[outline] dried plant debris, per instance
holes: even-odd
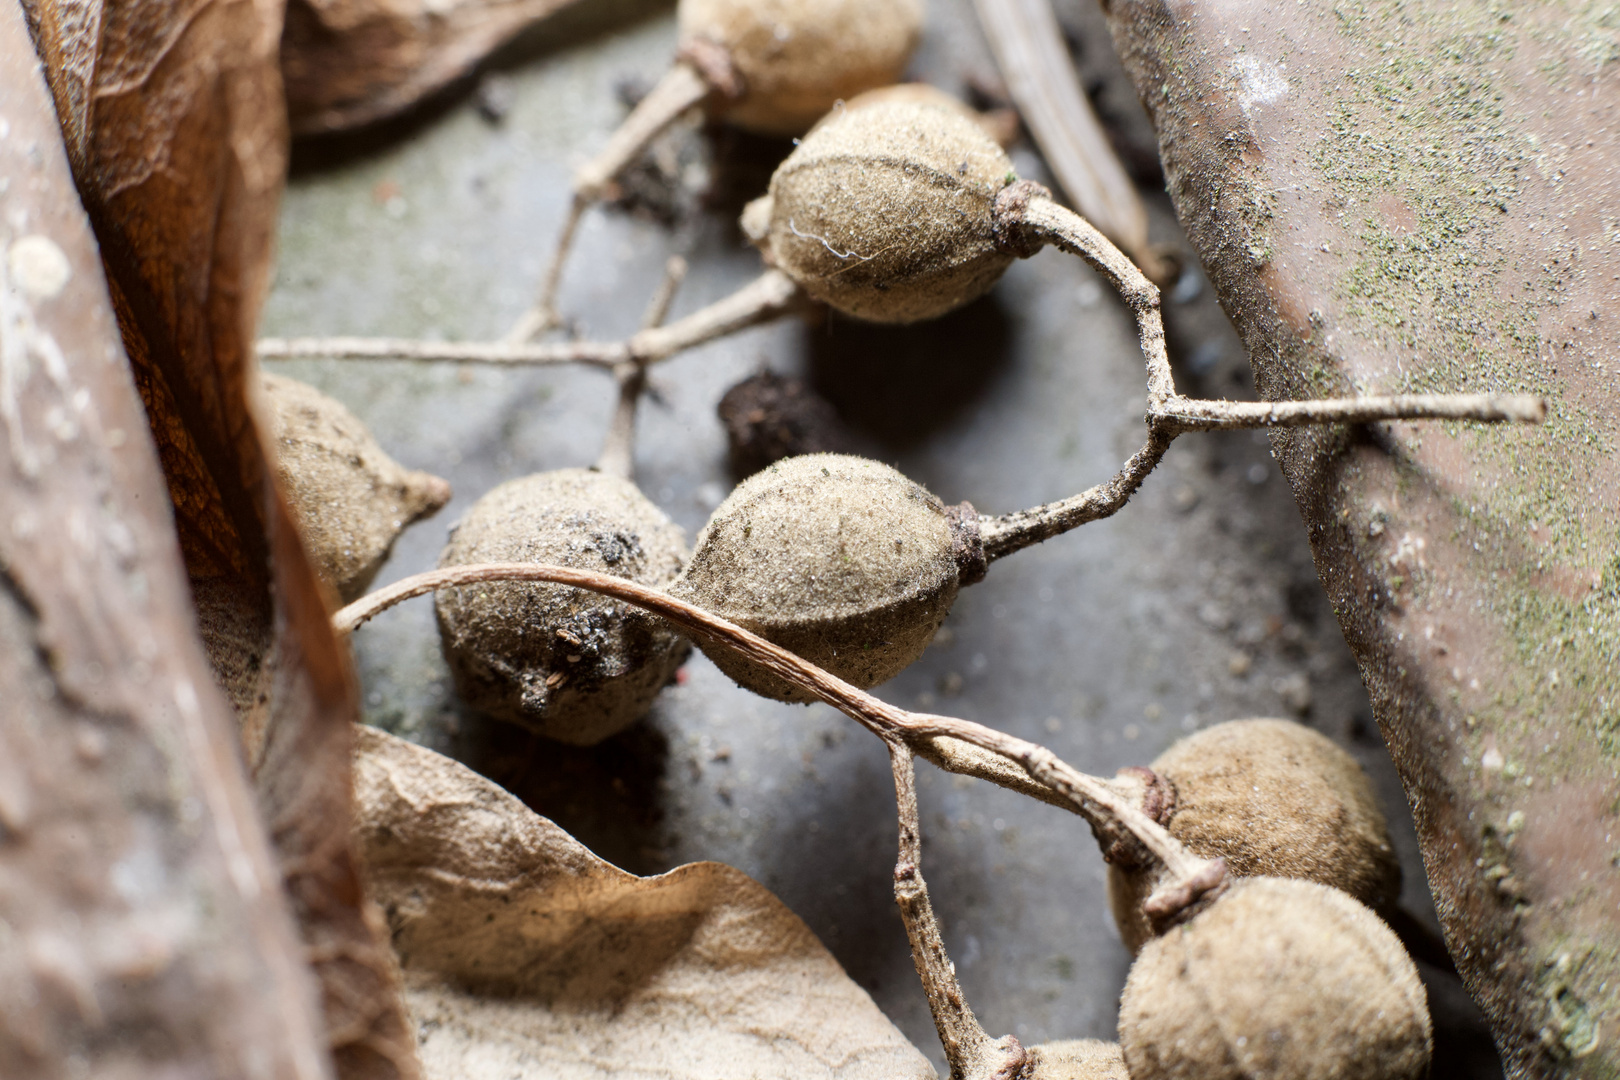
[[[745,208],[741,227],[767,258],[813,296],[846,313],[874,322],[907,323],[937,317],[986,293],[1015,257],[999,242],[992,213],[997,194],[1015,178],[1011,161],[981,126],[958,109],[916,100],[881,100],[860,108],[835,111],[820,123],[774,173],[768,194]]]
[[[689,644],[664,621],[621,603],[563,586],[493,582],[440,592],[436,607],[443,648],[462,698],[476,708],[563,742],[588,746],[616,733],[640,718],[688,654]],[[549,563],[602,571],[647,585],[664,586],[680,572],[689,554],[683,533],[627,479],[586,469],[564,469],[509,481],[482,497],[455,528],[440,560],[440,567],[495,562]]]
[[[1226,722],[1176,742],[1146,769],[1126,769],[1121,778],[1145,781],[1144,809],[1193,852],[1206,858],[1222,857],[1233,874],[1305,879],[1336,887],[1373,909],[1390,910],[1399,896],[1401,873],[1385,820],[1368,779],[1355,759],[1323,735],[1297,722],[1279,719],[1252,719]],[[1135,952],[1152,934],[1140,905],[1155,886],[1150,873],[1116,863],[1109,870],[1109,898],[1125,944]]]
[[[449,483],[429,473],[404,469],[383,451],[364,424],[339,402],[304,383],[281,375],[263,374],[262,385],[276,451],[276,469],[315,567],[345,603],[356,598],[370,585],[404,527],[438,512],[451,498]]]
[[[1414,965],[1391,930],[1372,912],[1337,889],[1305,881],[1262,877],[1237,880],[1204,910],[1147,945],[1132,968],[1122,998],[1118,1029],[1131,1080],[1419,1080],[1428,1074],[1432,1031],[1424,992]]]
[[[388,913],[427,1077],[445,1080],[593,1080],[623,1076],[663,1080],[752,1080],[763,1077],[851,1080],[932,1080],[935,1073],[800,921],[768,891],[738,870],[716,863],[690,864],[644,879],[612,867],[493,783],[449,759],[370,728],[359,733],[356,766],[357,834],[369,887]]]
[[[753,631],[858,686],[868,687],[889,679],[922,654],[948,612],[959,587],[953,523],[944,504],[919,485],[883,463],[845,455],[818,454],[786,459],[744,481],[715,511],[699,537],[691,563],[669,592]],[[740,684],[763,695],[791,701],[810,700],[806,693],[727,650],[702,643],[711,660]]]
[[[721,399],[716,411],[727,431],[732,471],[739,477],[747,477],[786,457],[815,453],[846,453],[853,450],[854,437],[841,420],[833,406],[803,380],[764,371],[733,384]]]

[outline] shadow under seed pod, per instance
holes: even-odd
[[[276,470],[316,570],[346,604],[363,594],[383,564],[399,534],[410,524],[433,515],[451,499],[449,483],[429,473],[404,469],[380,448],[365,425],[340,403],[299,380],[266,373],[261,378],[276,450]]]
[[[461,697],[474,707],[558,741],[591,746],[639,720],[688,654],[689,643],[664,621],[627,605],[569,587],[541,584],[497,583],[442,590],[435,599],[442,646]],[[627,479],[586,469],[564,469],[509,481],[483,496],[454,529],[439,566],[497,562],[551,563],[601,571],[652,586],[663,586],[678,574],[688,555],[683,533]]]
[[[1401,872],[1384,817],[1360,764],[1328,738],[1302,724],[1282,719],[1251,719],[1223,723],[1176,742],[1153,762],[1150,770],[1131,770],[1168,789],[1144,809],[1197,856],[1223,859],[1233,876],[1305,879],[1337,888],[1374,910],[1393,908],[1400,890]],[[1135,953],[1153,934],[1141,904],[1154,889],[1154,873],[1113,862],[1109,869],[1109,900],[1123,941]]]
[[[1306,881],[1262,877],[1234,880],[1226,892],[1189,920],[1146,944],[1131,971],[1121,1001],[1119,1036],[1131,1080],[1197,1077],[1201,1080],[1419,1080],[1427,1075],[1432,1051],[1430,1018],[1415,967],[1389,928],[1371,911],[1337,889]]]
[[[890,679],[922,653],[947,614],[960,586],[955,523],[941,501],[888,465],[848,455],[817,454],[785,459],[741,483],[713,514],[698,538],[690,565],[670,587],[670,593],[735,622],[862,688]],[[739,684],[762,695],[788,701],[809,701],[810,695],[727,651],[700,643],[707,655]]]

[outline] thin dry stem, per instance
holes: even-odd
[[[956,977],[955,968],[948,955],[921,869],[920,818],[916,792],[912,749],[901,741],[888,741],[895,786],[900,849],[894,874],[896,901],[906,928],[916,966],[950,1069],[951,1080],[979,1080],[1000,1074],[1018,1076],[1027,1057],[1015,1039],[992,1041],[977,1020]]]
[[[502,342],[445,343],[410,339],[343,337],[328,338],[260,339],[255,348],[261,360],[312,359],[368,360],[396,360],[520,366],[578,363],[611,370],[629,361],[655,364],[686,350],[786,314],[805,302],[804,293],[784,274],[772,268],[741,289],[669,325],[645,329],[626,340],[611,342],[568,342],[521,345]]]
[[[610,184],[661,133],[689,109],[701,104],[711,93],[711,85],[692,64],[678,59],[611,135],[606,145],[574,173],[572,203],[543,276],[534,302],[503,339],[510,343],[524,343],[543,331],[559,324],[555,303],[563,271],[584,212],[603,198]]]
[[[1028,125],[1054,175],[1080,212],[1123,248],[1153,281],[1163,281],[1171,269],[1148,242],[1148,219],[1144,204],[1082,89],[1049,0],[976,0],[979,19],[1020,116]]]
[[[1031,779],[1055,793],[1067,808],[1086,818],[1106,851],[1135,851],[1160,863],[1167,870],[1159,895],[1180,891],[1194,899],[1219,887],[1223,876],[1219,864],[1194,856],[1132,803],[1130,797],[1101,779],[1082,773],[1043,747],[970,721],[904,710],[884,702],[740,626],[657,589],[598,572],[542,564],[504,563],[448,567],[408,577],[346,606],[332,617],[336,631],[347,634],[375,615],[404,600],[441,589],[497,581],[538,581],[574,586],[630,603],[662,616],[686,632],[706,638],[841,711],[889,742],[899,740],[948,768],[1001,784],[1004,775],[1000,770],[979,768],[980,756],[960,754],[957,743],[967,743],[1019,767]]]
[[[601,472],[633,480],[635,423],[638,404],[647,383],[646,362],[632,360],[619,365],[614,370],[618,391],[618,398],[611,422],[595,467]],[[643,320],[643,330],[660,326],[687,271],[687,261],[679,256],[672,256],[666,261],[665,276],[650,303]]]
[[[1274,402],[1241,402],[1185,398],[1177,393],[1165,346],[1158,290],[1109,240],[1083,218],[1051,201],[1038,187],[1012,185],[997,202],[998,225],[1016,237],[1025,253],[1047,243],[1084,259],[1113,284],[1135,315],[1148,378],[1147,441],[1113,478],[1071,498],[1004,515],[980,518],[980,533],[988,562],[1117,512],[1141,486],[1177,436],[1192,431],[1376,422],[1403,419],[1447,419],[1483,422],[1541,422],[1547,409],[1544,400],[1527,395],[1409,395]]]

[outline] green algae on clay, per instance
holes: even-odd
[[[811,132],[773,174],[768,193],[745,208],[741,227],[773,266],[787,274],[811,296],[849,315],[879,323],[908,323],[940,316],[986,293],[1016,257],[997,236],[995,199],[1014,177],[1011,161],[984,128],[962,110],[933,101],[890,97],[856,108],[836,109]]]
[[[689,644],[669,624],[643,611],[596,594],[559,585],[497,582],[446,589],[437,594],[436,609],[443,649],[461,698],[475,708],[562,742],[587,746],[617,733],[639,719],[688,654]],[[600,571],[651,586],[664,586],[680,571],[688,555],[683,533],[626,478],[586,469],[564,469],[508,481],[483,496],[456,527],[440,559],[440,567],[497,562],[546,563]]]
[[[1190,919],[1147,943],[1132,966],[1121,1000],[1118,1033],[1131,1080],[1420,1080],[1428,1074],[1433,1039],[1425,992],[1414,965],[1395,936],[1377,915],[1338,889],[1302,880],[1261,877],[1236,880]]]
[[[1197,856],[1223,859],[1231,873],[1240,877],[1300,878],[1339,888],[1370,908],[1387,911],[1398,899],[1401,875],[1386,823],[1365,773],[1351,756],[1320,733],[1288,719],[1250,719],[1222,723],[1176,742],[1146,769],[1123,769],[1119,781],[1142,785],[1143,810]],[[1154,933],[1141,906],[1156,886],[1156,871],[1115,861],[1109,867],[1109,901],[1123,941],[1135,953]]]
[[[263,373],[261,381],[271,436],[274,442],[277,474],[317,574],[347,603],[359,597],[371,583],[404,527],[437,513],[451,498],[449,483],[429,473],[404,469],[383,451],[364,424],[342,404],[305,383],[284,376]]]
[[[815,454],[785,459],[747,479],[717,508],[698,538],[690,564],[670,588],[671,594],[741,625],[863,688],[885,681],[920,656],[948,612],[958,590],[964,557],[970,564],[974,553],[964,550],[962,524],[941,501],[901,473],[881,463],[847,455]],[[699,642],[711,659],[740,684],[763,695],[789,701],[810,701],[808,694],[723,648]]]

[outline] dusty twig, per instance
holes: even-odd
[[[768,270],[749,285],[669,325],[646,328],[626,340],[609,342],[566,342],[523,345],[505,342],[448,343],[396,338],[334,337],[330,338],[260,339],[255,346],[260,360],[310,359],[393,360],[522,366],[578,363],[611,370],[630,360],[652,365],[686,350],[786,314],[805,301],[797,284],[777,270]]]
[[[986,1080],[997,1075],[1019,1076],[1028,1057],[1020,1044],[1010,1035],[999,1041],[992,1041],[979,1023],[965,997],[948,954],[921,870],[920,818],[916,793],[912,749],[901,741],[888,742],[895,787],[900,849],[895,870],[895,895],[910,942],[914,960],[949,1065],[951,1080]]]
[[[685,631],[704,637],[841,711],[889,742],[899,740],[948,769],[1004,784],[1008,770],[985,766],[986,755],[1014,765],[1068,808],[1085,817],[1108,852],[1135,862],[1147,857],[1165,866],[1164,884],[1155,896],[1181,891],[1190,903],[1222,886],[1221,864],[1195,857],[1137,807],[1130,796],[1105,781],[1080,772],[1046,748],[971,721],[909,711],[890,705],[740,626],[659,590],[599,572],[543,564],[503,563],[442,568],[408,577],[342,608],[332,619],[336,631],[348,633],[370,618],[404,600],[442,589],[499,581],[547,582],[573,586],[628,602],[662,616]],[[984,754],[960,753],[962,743],[978,748]]]
[[[637,407],[647,382],[647,364],[645,360],[633,359],[615,366],[614,374],[618,389],[618,397],[612,419],[595,467],[599,471],[629,479],[633,476],[633,450]],[[643,330],[660,326],[687,271],[686,259],[672,255],[667,261],[664,278],[652,299],[643,320]]]

